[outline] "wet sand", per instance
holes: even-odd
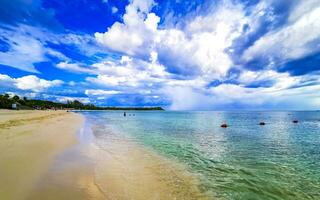
[[[98,149],[97,152],[98,165],[96,167],[96,183],[109,199],[176,199],[208,199],[205,195],[200,192],[198,187],[199,183],[195,176],[191,175],[185,168],[174,161],[167,159],[140,145],[134,140],[129,138],[124,135],[114,133],[112,130],[100,130],[102,133],[95,129],[95,138],[103,135],[104,139],[100,139],[101,143],[97,142]]]
[[[62,152],[68,147],[74,145],[77,141],[74,133],[82,126],[83,118],[80,114],[68,113],[65,111],[16,111],[0,110],[0,195],[0,199],[9,199],[15,200],[24,199],[28,194],[36,183],[47,170],[53,161],[56,155]]]
[[[5,121],[0,114],[0,126],[6,127],[0,135],[0,159],[0,175],[5,178],[0,181],[0,199],[4,199],[53,200],[75,199],[80,200],[107,199],[122,200],[131,199],[135,200],[156,199],[209,199],[200,192],[198,187],[199,183],[196,177],[190,174],[184,167],[153,152],[140,145],[133,140],[121,134],[116,134],[110,130],[102,130],[95,127],[84,126],[77,134],[72,134],[80,126],[72,125],[81,122],[82,118],[77,114],[67,114],[53,111],[49,114],[32,114],[28,111],[24,116],[32,116],[31,118],[23,117],[18,118],[13,114]],[[64,127],[69,127],[68,131],[62,131]]]
[[[168,160],[152,152],[128,138],[122,135],[116,134],[109,130],[99,130],[95,129],[91,133],[91,128],[87,127],[79,132],[78,137],[79,143],[59,156],[51,168],[37,185],[27,199],[29,200],[38,199],[49,199],[47,200],[62,199],[97,200],[101,199],[122,200],[132,199],[133,200],[143,200],[198,199],[208,199],[205,195],[200,192],[198,186],[198,180],[175,162]]]

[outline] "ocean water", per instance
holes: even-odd
[[[102,130],[112,131],[117,134],[121,134],[131,138],[142,146],[146,148],[181,164],[189,171],[199,178],[200,182],[199,186],[202,192],[218,199],[320,199],[320,112],[205,112],[187,112],[153,111],[144,112],[134,111],[128,111],[126,118],[121,111],[93,111],[91,112],[82,112],[90,125],[96,129],[100,129],[99,133],[104,134]],[[220,128],[221,123],[229,123],[229,128]],[[97,140],[107,140],[109,137],[97,137]],[[292,123],[293,118],[300,121],[296,124]],[[266,122],[265,126],[257,125],[262,121]]]

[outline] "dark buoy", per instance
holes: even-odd
[[[294,120],[291,122],[295,123],[298,123],[298,120]]]
[[[264,122],[261,122],[258,124],[262,126],[267,124]]]
[[[220,126],[223,128],[227,128],[229,126],[225,123]]]

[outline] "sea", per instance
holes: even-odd
[[[132,139],[138,144],[147,149],[179,164],[199,179],[199,189],[204,193],[217,199],[320,199],[320,111],[314,111],[228,111],[126,111],[126,117],[123,111],[85,111],[81,113],[85,116],[87,126],[91,127],[96,141],[108,140],[107,134],[111,131],[115,134],[119,134]],[[224,123],[228,124],[227,129],[220,126]],[[298,123],[293,123],[293,120],[298,120]],[[266,125],[259,125],[263,121]]]

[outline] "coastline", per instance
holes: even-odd
[[[36,199],[81,199],[85,200],[112,199],[122,200],[131,199],[186,199],[190,200],[195,199],[208,199],[204,194],[199,191],[197,178],[192,175],[182,166],[155,153],[124,136],[107,129],[98,129],[85,122],[85,125],[77,135],[79,142],[71,148],[59,155],[48,171],[33,190],[27,199],[33,200]]]
[[[110,130],[104,130],[100,133],[93,127],[86,127],[85,116],[78,113],[62,111],[14,111],[0,110],[0,189],[0,197],[6,199],[82,199],[86,200],[91,199],[208,199],[198,188],[198,180],[179,164],[174,161],[169,160],[122,135],[115,134]],[[103,140],[94,140],[101,134],[109,139]],[[101,147],[98,141],[107,142]]]
[[[199,190],[200,181],[183,166],[176,161],[168,159],[122,134],[118,134],[110,130],[104,129],[103,137],[108,138],[107,140],[103,140],[103,144],[97,144],[100,148],[95,148],[95,152],[97,164],[95,169],[96,173],[95,180],[97,185],[108,199],[117,199],[121,200],[130,199],[184,199],[188,200],[197,199],[210,199]],[[96,130],[95,136],[99,138],[99,130]]]
[[[36,183],[46,171],[57,155],[77,142],[75,133],[80,128],[83,123],[83,116],[75,113],[63,111],[22,111],[0,110],[0,185],[0,199],[24,199],[32,189]]]

